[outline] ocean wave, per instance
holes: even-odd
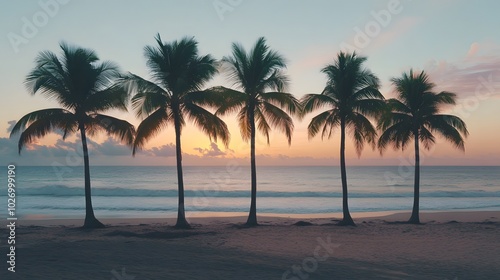
[[[94,211],[95,210],[121,211],[150,211],[154,212],[159,211],[177,211],[177,207],[164,207],[146,206],[148,207],[142,206],[93,206]],[[71,205],[72,206],[62,205],[40,205],[30,206],[26,209],[41,210],[66,210],[85,211],[85,205],[82,204],[81,206],[77,206]]]
[[[291,208],[283,206],[281,207],[261,207],[258,209],[259,213],[295,214],[333,213],[342,211],[341,207],[301,207]],[[163,207],[143,205],[135,206],[94,206],[94,211],[125,212],[167,212],[176,213],[177,207]],[[500,204],[496,203],[482,205],[445,205],[422,205],[419,210],[426,211],[444,211],[471,210],[498,209]],[[186,210],[188,213],[197,212],[237,212],[246,213],[249,209],[245,206],[217,206],[213,205],[204,207],[199,207],[192,205],[186,205]],[[22,210],[28,212],[34,210],[38,213],[41,211],[61,211],[67,214],[69,212],[84,212],[85,208],[83,204],[81,206],[67,205],[43,205],[31,206]],[[397,211],[410,211],[409,206],[401,205],[391,205],[389,206],[379,206],[351,207],[352,213],[361,212]]]
[[[129,188],[92,188],[92,196],[113,197],[177,197],[177,190],[173,189],[167,190],[145,189],[130,189]],[[84,195],[84,188],[69,187],[62,185],[53,185],[34,188],[17,188],[17,196],[40,196],[63,197],[79,197]],[[500,191],[484,191],[480,190],[472,191],[435,191],[421,192],[420,197],[452,197],[463,198],[500,197]],[[258,191],[258,197],[292,198],[309,197],[317,198],[324,197],[342,197],[342,192],[329,192],[307,191],[294,192],[272,191]],[[251,191],[220,191],[212,190],[208,191],[198,190],[185,190],[185,197],[249,197]],[[414,192],[386,192],[382,193],[370,192],[352,192],[348,195],[353,198],[381,198],[404,197],[412,197]],[[0,196],[6,196],[5,192]]]

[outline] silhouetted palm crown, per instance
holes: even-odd
[[[284,133],[290,144],[294,126],[292,118],[287,114],[297,114],[300,110],[300,105],[298,101],[292,94],[284,92],[287,88],[288,80],[281,70],[286,67],[285,60],[278,52],[269,49],[264,38],[259,38],[252,50],[248,54],[241,45],[236,43],[232,45],[233,52],[231,57],[223,57],[223,62],[229,73],[229,77],[242,92],[229,90],[226,95],[227,101],[220,106],[216,113],[221,115],[236,112],[242,137],[248,142],[251,135],[251,120],[253,116],[259,131],[263,133],[269,144],[269,133],[273,127]]]
[[[229,132],[225,123],[202,106],[214,106],[217,102],[213,100],[214,96],[201,91],[201,87],[217,72],[217,63],[210,55],[198,56],[197,42],[192,38],[187,38],[169,43],[163,43],[158,34],[156,38],[158,45],[154,47],[148,45],[145,49],[145,54],[152,77],[152,82],[131,74],[126,80],[134,82],[129,85],[137,92],[132,99],[132,104],[139,117],[146,117],[137,128],[137,133],[134,145],[134,154],[137,148],[143,147],[146,141],[157,134],[163,128],[168,125],[179,126],[180,130],[185,124],[185,117],[189,118],[194,124],[214,140],[220,139],[227,145],[229,138]]]
[[[367,117],[376,117],[380,115],[384,106],[383,95],[378,91],[379,85],[379,80],[372,72],[361,67],[366,58],[360,57],[355,54],[349,54],[340,52],[334,64],[328,65],[321,70],[329,77],[326,86],[321,94],[307,94],[302,100],[304,115],[321,108],[330,108],[319,114],[312,119],[308,127],[308,132],[310,139],[320,133],[322,138],[326,137],[330,138],[335,128],[341,126],[343,121],[347,130],[353,137],[358,155],[360,155],[365,142],[375,145],[376,130]]]
[[[11,131],[11,135],[22,131],[19,141],[19,153],[25,144],[56,130],[63,132],[63,138],[83,127],[87,134],[92,135],[101,130],[117,137],[126,143],[131,144],[135,133],[133,126],[125,121],[98,113],[111,109],[127,110],[127,92],[118,87],[111,86],[113,81],[120,75],[117,66],[110,62],[100,62],[94,51],[87,49],[72,47],[64,43],[60,45],[63,53],[60,59],[54,53],[47,51],[40,53],[36,60],[36,68],[26,77],[26,85],[31,94],[40,93],[59,102],[63,108],[44,109],[27,114],[18,121]]]
[[[412,142],[414,136],[418,135],[419,141],[423,143],[424,147],[428,149],[436,140],[434,134],[436,132],[455,145],[459,149],[464,150],[464,141],[462,134],[467,137],[468,133],[465,123],[459,118],[453,115],[439,114],[439,111],[443,105],[451,105],[455,104],[456,94],[444,91],[439,93],[432,92],[435,85],[429,81],[428,77],[423,71],[419,74],[414,74],[412,70],[408,73],[404,73],[401,78],[393,78],[392,81],[396,89],[398,97],[388,100],[389,112],[385,114],[380,120],[379,127],[383,132],[379,139],[378,146],[382,151],[388,144],[393,144],[394,148],[398,148],[405,149],[408,144]]]

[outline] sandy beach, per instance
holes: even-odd
[[[495,279],[500,273],[500,212],[450,212],[446,213],[422,213],[423,226],[397,223],[406,220],[408,213],[401,213],[380,217],[356,218],[357,227],[340,227],[335,225],[336,218],[290,218],[260,217],[260,226],[253,228],[242,227],[245,217],[190,218],[193,229],[179,230],[172,228],[175,220],[163,219],[102,220],[108,227],[96,230],[84,230],[80,228],[81,220],[21,220],[16,230],[16,273],[8,272],[5,263],[7,248],[3,241],[1,247],[4,263],[0,279],[241,279]],[[8,232],[4,226],[1,231],[2,240],[7,240]]]

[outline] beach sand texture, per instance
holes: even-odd
[[[242,227],[245,217],[217,218],[195,218],[190,220],[193,226],[191,230],[179,230],[172,228],[173,220],[152,219],[142,220],[102,220],[109,226],[104,229],[84,230],[79,228],[82,221],[68,220],[20,221],[21,225],[17,230],[16,272],[12,273],[3,268],[0,279],[235,279],[458,279],[496,279],[500,273],[500,212],[452,212],[448,213],[422,213],[423,225],[411,225],[393,222],[406,220],[408,213],[372,218],[357,218],[358,227],[336,227],[334,219],[301,219],[264,217],[260,219],[261,226],[250,228]],[[294,226],[297,221],[311,222],[309,226]],[[5,253],[7,249],[3,241],[1,251]],[[2,229],[1,234],[5,239],[7,231]]]

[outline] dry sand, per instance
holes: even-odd
[[[0,273],[0,279],[109,279],[123,280],[164,279],[410,279],[500,279],[500,212],[450,212],[446,213],[424,213],[420,216],[425,225],[413,225],[394,223],[408,219],[409,213],[396,214],[382,217],[356,218],[357,227],[340,227],[335,225],[335,220],[330,218],[299,219],[293,218],[260,217],[261,226],[250,228],[241,227],[245,217],[217,218],[191,218],[192,230],[177,230],[172,228],[174,220],[150,219],[118,220],[101,220],[109,226],[105,229],[85,230],[78,228],[83,221],[66,220],[19,221],[20,225],[16,230],[16,273],[7,272],[6,258],[7,250],[6,242],[8,233],[5,227],[0,230],[1,238],[2,269]],[[311,222],[309,226],[293,225],[299,221]]]

